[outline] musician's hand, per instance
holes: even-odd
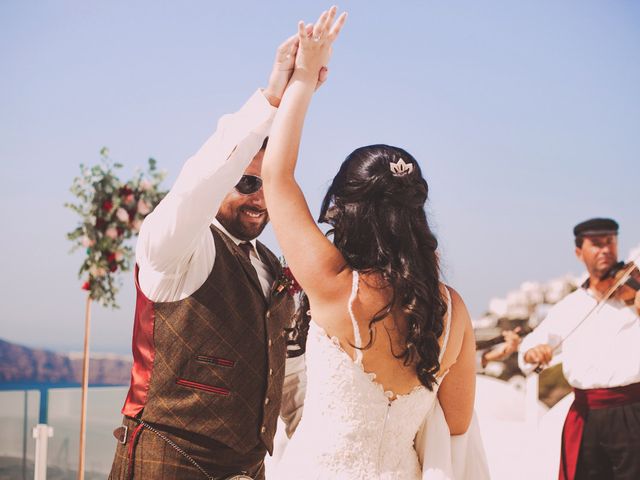
[[[552,350],[550,346],[546,344],[541,344],[526,351],[524,357],[524,361],[531,364],[537,364],[548,365],[553,358],[553,354]]]
[[[519,334],[521,327],[518,327],[513,330],[503,331],[502,334],[504,338],[505,342],[502,351],[503,356],[507,356],[517,351],[520,344],[522,340]]]

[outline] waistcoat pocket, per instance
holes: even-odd
[[[226,388],[222,387],[204,384],[188,380],[181,378],[176,379],[176,384],[184,387],[198,389],[210,393],[227,396],[230,394],[230,390]]]

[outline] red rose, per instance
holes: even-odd
[[[87,280],[82,286],[81,288],[86,291],[90,290],[90,284]]]
[[[111,272],[115,272],[117,270],[118,266],[119,265],[115,264],[116,263],[110,265],[109,269]]]
[[[109,201],[111,200],[105,200],[102,205],[102,209],[107,212],[110,212],[113,207],[113,202]]]
[[[284,277],[286,277],[288,285],[287,286],[288,294],[293,295],[303,290],[293,275],[289,267],[283,267],[283,273]]]
[[[116,257],[115,253],[108,253],[107,257],[107,261],[110,263],[115,263],[116,261]]]
[[[101,230],[99,231],[104,231],[104,227],[106,226],[106,222],[105,220],[101,218],[97,218],[95,223],[96,229]]]

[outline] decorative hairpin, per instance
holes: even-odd
[[[395,163],[390,161],[390,170],[394,176],[404,176],[413,172],[414,167],[412,163],[407,163],[401,158]]]

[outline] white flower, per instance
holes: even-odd
[[[127,211],[123,208],[121,207],[119,208],[118,208],[116,212],[116,216],[120,221],[124,223],[128,223],[129,219],[129,215]]]
[[[102,277],[106,275],[106,271],[103,267],[98,267],[94,265],[94,266],[91,267],[89,271],[92,276],[97,278],[98,277]]]
[[[81,242],[82,246],[87,248],[93,246],[95,243],[95,241],[86,236],[83,236]]]
[[[139,186],[140,190],[146,191],[151,190],[153,185],[152,184],[149,180],[145,179],[143,179],[142,181],[141,179]]]

